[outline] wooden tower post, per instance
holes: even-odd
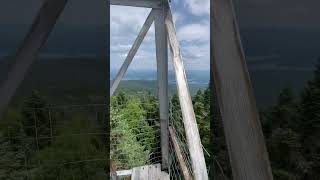
[[[224,128],[229,155],[234,179],[241,180],[273,180],[267,152],[255,102],[250,81],[249,75],[246,64],[245,57],[242,47],[238,28],[233,7],[232,0],[213,0],[211,4],[211,38],[212,72],[219,105]]]
[[[162,170],[168,169],[169,149],[169,131],[168,133],[169,122],[168,124],[169,116],[168,87],[168,55],[167,48],[168,50],[167,41],[167,34],[165,24],[165,19],[167,10],[167,6],[165,5],[165,1],[161,0],[162,2],[161,8],[156,10],[155,23],[155,37],[156,47],[157,69],[158,95],[159,99],[159,111],[161,134],[161,154],[162,160],[161,166]]]
[[[190,93],[189,92],[188,84],[182,59],[178,40],[177,40],[174,23],[172,18],[171,11],[168,11],[166,18],[166,25],[168,33],[168,36],[170,47],[172,54],[173,67],[174,69],[176,80],[178,95],[182,113],[183,121],[187,142],[188,148],[190,155],[193,174],[195,180],[208,180],[208,175],[201,142],[194,111]]]

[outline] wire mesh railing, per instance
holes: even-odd
[[[128,128],[131,126],[124,125],[119,128],[111,129],[110,143],[111,149],[110,153],[111,157],[111,161],[116,170],[125,170],[140,166],[161,163],[161,158],[160,135],[160,128],[154,123],[158,122],[154,119],[146,119],[140,128]]]
[[[175,134],[178,146],[180,147],[182,157],[184,162],[185,162],[188,172],[191,176],[192,178],[192,173],[191,162],[189,153],[187,145],[186,135],[185,134],[184,125],[182,120],[182,116],[179,104],[178,102],[174,103],[175,102],[170,102],[169,110],[169,127],[172,128],[174,134]],[[177,180],[183,180],[184,178],[182,169],[180,164],[179,163],[178,159],[173,143],[172,138],[170,138],[169,143],[169,152],[170,156],[169,159],[169,171],[170,179]]]
[[[111,144],[110,155],[111,163],[115,170],[127,170],[135,167],[153,164],[161,163],[160,129],[159,115],[158,110],[158,102],[153,96],[143,95],[129,96],[127,94],[125,98],[120,95],[112,97],[110,111],[111,125],[110,146]]]
[[[108,135],[106,131],[107,123],[105,118],[107,109],[105,104],[90,104],[86,105],[62,106],[35,108],[25,108],[20,111],[15,111],[9,110],[0,123],[0,179],[104,179],[108,178],[106,166],[108,162],[107,152],[108,152],[106,139]]]
[[[111,160],[116,170],[124,170],[131,169],[134,167],[147,165],[161,163],[160,125],[159,120],[158,101],[152,96],[146,96],[145,94],[140,96],[130,96],[126,99],[138,99],[136,104],[131,105],[127,113],[126,110],[129,104],[125,103],[111,102],[111,124]],[[191,162],[186,139],[182,116],[179,104],[179,101],[175,101],[174,103],[170,102],[169,117],[169,125],[176,137],[183,159],[188,169],[188,173],[192,176]],[[168,171],[170,178],[175,180],[184,179],[183,172],[179,163],[173,144],[171,137],[169,140],[169,167]],[[132,127],[134,124],[126,119],[133,118],[134,115],[135,123],[139,123],[139,129]],[[119,100],[124,101],[120,94]],[[144,132],[140,130],[144,128]],[[127,144],[124,143],[126,140]]]
[[[160,125],[159,118],[158,103],[157,99],[152,96],[132,97],[129,96],[126,103],[122,103],[111,101],[110,108],[110,137],[107,131],[108,124],[106,117],[108,108],[106,104],[69,105],[67,106],[54,106],[35,108],[24,108],[18,111],[9,111],[0,122],[0,179],[13,179],[16,177],[27,179],[104,179],[108,178],[106,166],[109,160],[111,160],[111,166],[116,170],[126,170],[134,167],[161,163]],[[189,153],[179,104],[170,102],[169,117],[169,125],[176,137],[177,143],[181,151],[181,154],[188,170],[188,173],[192,176],[191,162]],[[184,179],[183,172],[179,163],[175,149],[171,137],[169,140],[169,167],[168,171],[171,179]],[[107,155],[109,151],[106,138],[110,138],[110,158]]]

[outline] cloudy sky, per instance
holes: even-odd
[[[304,0],[306,1],[298,0],[233,0],[237,7],[239,23],[241,27],[246,28],[285,28],[320,29],[320,23],[318,22],[320,17],[320,13],[319,9],[320,5],[320,0]]]
[[[173,16],[175,22],[178,39],[180,43],[184,64],[187,70],[209,70],[209,63],[210,47],[209,43],[210,39],[209,12],[209,0],[173,0],[171,5]],[[110,17],[110,39],[111,61],[111,70],[119,69],[132,45],[141,27],[150,11],[150,9],[142,8],[115,6],[111,6]],[[156,69],[156,62],[154,36],[154,26],[152,25],[147,35],[139,49],[132,63],[129,68],[129,70]]]
[[[248,61],[254,61],[261,65],[266,63],[279,64],[307,64],[311,65],[315,58],[320,56],[319,52],[320,44],[320,10],[320,0],[233,0],[236,5],[237,16],[241,34]],[[88,55],[88,56],[103,52],[107,47],[103,37],[108,28],[105,3],[103,0],[69,0],[66,8],[59,20],[47,44],[49,48],[45,53],[55,57],[74,55],[79,56]],[[209,59],[209,0],[172,0],[171,4],[174,18],[176,22],[178,39],[180,40],[184,63],[187,69],[208,69]],[[1,0],[0,5],[0,58],[14,51],[25,36],[37,12],[44,0]],[[150,10],[139,8],[112,6],[110,18],[111,35],[111,69],[118,69],[123,61]],[[140,69],[155,69],[155,57],[154,30],[152,26],[129,70]],[[98,33],[97,28],[101,28]]]

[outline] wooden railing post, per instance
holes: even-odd
[[[179,44],[176,36],[175,29],[171,14],[170,9],[167,12],[166,21],[165,21],[168,34],[168,38],[169,40],[173,58],[172,58],[175,75],[176,79],[178,95],[182,113],[185,131],[188,147],[190,153],[193,175],[195,180],[208,180],[208,175],[205,162],[201,141],[194,112],[193,106],[191,98],[189,91],[183,63],[180,52]]]
[[[165,19],[167,8],[163,4],[161,9],[156,9],[155,24],[155,36],[156,48],[157,68],[157,72],[158,90],[160,119],[161,137],[161,154],[162,160],[161,166],[162,170],[168,169],[169,155],[169,144],[168,121],[169,115],[168,110],[169,112],[168,91],[168,55],[167,48],[168,50],[167,39],[167,34],[165,26]]]
[[[232,0],[213,0],[211,4],[211,41],[212,69],[216,92],[222,119],[225,133],[228,150],[234,179],[241,180],[271,180],[273,179],[261,127],[249,77],[242,45],[241,45],[239,32],[233,8]]]

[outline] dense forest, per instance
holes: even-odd
[[[301,93],[295,96],[292,87],[285,87],[280,93],[274,106],[269,107],[260,111],[260,116],[273,173],[275,179],[284,180],[297,180],[301,179],[316,180],[320,178],[320,164],[319,162],[320,152],[320,59],[314,73],[314,77],[310,80]],[[210,114],[210,99],[215,101],[216,97],[211,97],[210,87],[206,89],[198,91],[192,98],[199,130],[203,145],[205,149],[205,156],[211,176],[215,179],[229,179],[232,177],[224,135],[223,131],[223,127],[217,106],[212,107],[212,114]],[[151,107],[154,112],[157,110],[156,99],[149,101],[149,105],[145,107],[147,103],[140,100],[127,98],[125,105],[127,108],[133,104],[141,108],[136,112],[140,112],[140,118],[145,119],[144,115]],[[179,109],[179,101],[177,95],[173,95],[171,99],[170,108],[175,110],[171,112],[171,118],[177,119],[177,116],[181,116]],[[126,98],[124,93],[120,93],[113,99],[113,103],[121,101]],[[134,148],[143,148],[144,144],[139,147]],[[134,151],[137,153],[142,153],[142,151]],[[134,113],[128,113],[133,116]],[[152,115],[157,116],[157,114]]]
[[[101,109],[106,107],[65,107],[49,108],[49,105],[45,98],[37,91],[33,91],[31,95],[26,98],[19,110],[15,109],[10,109],[1,120],[0,125],[0,179],[18,180],[19,179],[33,179],[37,180],[50,179],[105,179],[108,177],[106,172],[105,165],[109,158],[107,156],[106,132],[105,112]]]
[[[108,160],[107,153],[105,112],[107,108],[103,106],[50,108],[49,103],[38,91],[33,91],[24,101],[19,108],[9,109],[0,122],[0,179],[106,179],[107,176],[105,166]],[[276,180],[318,180],[320,175],[320,59],[313,76],[301,93],[295,95],[293,89],[289,87],[283,89],[280,93],[276,104],[268,108],[260,110],[260,116],[273,173]],[[161,163],[160,138],[160,128],[158,114],[158,102],[156,96],[150,92],[145,92],[138,94],[131,94],[127,92],[120,91],[110,99],[110,120],[111,134],[110,138],[112,166],[116,169],[125,169],[148,163]],[[209,87],[203,90],[199,90],[192,98],[194,108],[210,176],[216,179],[232,179],[231,170],[228,158],[228,154],[223,131],[223,124],[219,115],[219,111],[216,106],[210,107],[210,99],[216,105],[215,98]],[[183,128],[178,96],[173,94],[170,98],[170,126],[175,128],[181,141],[179,145],[184,146],[183,135]],[[186,157],[189,152],[184,152]]]
[[[287,87],[282,90],[278,96],[276,104],[260,111],[260,118],[272,168],[274,179],[279,180],[318,180],[320,176],[320,118],[320,59],[319,59],[314,72],[313,78],[308,82],[303,90],[298,95],[294,95],[292,87]],[[225,144],[221,119],[218,113],[214,113],[211,125],[212,134],[213,134],[211,146],[207,148],[211,150],[212,156],[210,166],[214,171],[212,176],[218,179],[231,178],[231,173],[226,146]],[[213,109],[213,113],[218,111]]]

